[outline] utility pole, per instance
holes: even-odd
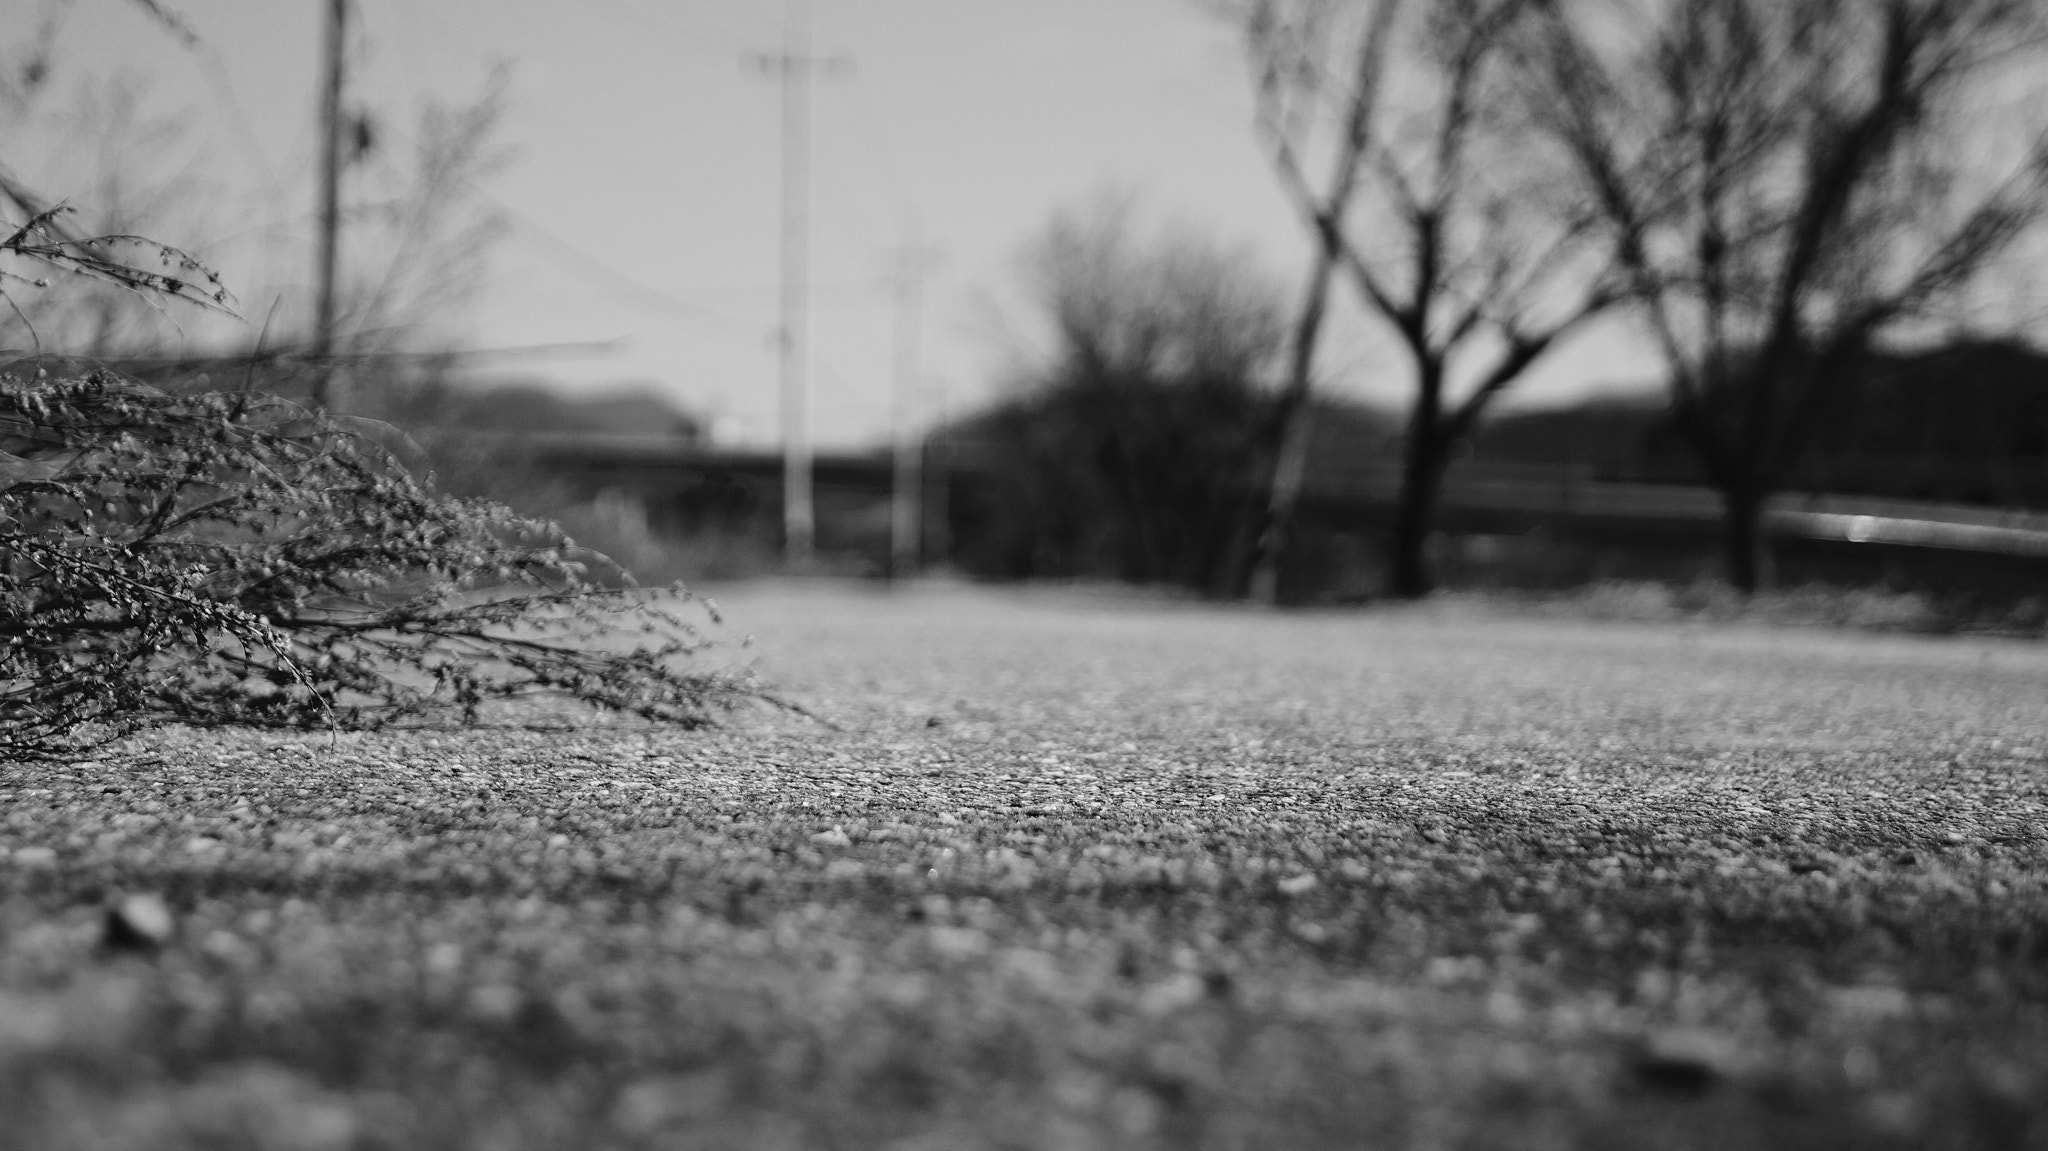
[[[339,233],[339,184],[341,167],[345,40],[348,0],[328,0],[324,47],[325,51],[321,121],[323,147],[320,177],[320,219],[315,326],[312,350],[316,361],[312,400],[315,408],[326,408],[331,400],[332,367],[327,361],[333,349]]]
[[[931,380],[926,391],[930,428],[925,437],[925,444],[935,464],[935,475],[925,476],[928,486],[922,494],[925,557],[950,564],[952,552],[950,529],[951,478],[958,456],[948,433],[949,406],[945,379]]]
[[[922,536],[923,438],[918,429],[921,324],[923,277],[937,256],[936,250],[908,242],[898,249],[895,279],[897,318],[893,407],[894,459],[891,510],[891,556],[889,574],[893,580],[915,575],[920,565]]]
[[[810,52],[810,13],[808,0],[786,0],[783,50],[752,57],[755,66],[780,78],[782,85],[782,276],[780,332],[780,417],[784,464],[784,555],[787,562],[800,565],[812,558],[815,526],[812,496],[812,456],[808,424],[808,383],[809,239],[811,186],[809,174],[811,82],[814,71],[844,67],[845,60],[816,58]]]

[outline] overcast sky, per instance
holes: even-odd
[[[1251,136],[1245,75],[1230,32],[1192,0],[815,0],[813,52],[846,62],[817,81],[814,122],[814,429],[824,445],[873,441],[888,429],[895,326],[889,275],[904,243],[932,248],[922,355],[925,377],[955,411],[988,398],[1005,357],[1001,317],[1014,319],[1017,252],[1055,213],[1113,189],[1135,195],[1148,212],[1253,245],[1273,275],[1298,282],[1308,249]],[[392,147],[405,148],[423,100],[474,97],[495,60],[511,65],[510,107],[502,137],[515,159],[482,188],[514,220],[488,290],[455,343],[484,347],[622,340],[619,351],[531,363],[571,387],[645,381],[757,444],[775,436],[781,138],[780,89],[750,58],[781,46],[781,0],[358,0],[351,54],[353,101],[374,113]],[[165,0],[200,38],[196,49],[180,45],[131,0],[13,0],[23,9],[61,11],[62,32],[48,107],[73,102],[81,85],[122,73],[143,79],[163,113],[187,112],[195,148],[204,152],[212,235],[162,237],[195,243],[268,229],[272,263],[300,252],[309,267],[321,0]],[[1554,398],[1646,372],[1599,338],[1556,359],[1527,389],[1528,398]],[[1355,394],[1398,391],[1401,367],[1358,321],[1339,334],[1325,367]],[[13,142],[7,166],[51,194],[85,197],[51,182],[75,177],[80,139],[60,131]],[[255,247],[221,243],[209,249],[234,287],[267,284]],[[243,311],[258,320],[269,304],[243,291]],[[0,45],[19,45],[27,21],[15,21]]]

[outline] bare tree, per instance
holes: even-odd
[[[1222,244],[1188,227],[1145,228],[1134,203],[1112,195],[1076,211],[1060,212],[1026,251],[1025,271],[1029,288],[1052,324],[1054,371],[1103,378],[1192,379],[1210,375],[1256,383],[1271,365],[1281,326],[1273,288],[1246,250]]]
[[[1110,198],[1078,212],[1064,212],[1025,250],[1026,287],[1048,330],[1043,357],[1020,371],[1021,396],[981,420],[978,433],[1006,463],[1000,478],[1014,489],[1010,517],[1034,516],[1016,529],[1036,555],[1027,566],[1036,574],[1111,575],[1136,582],[1170,582],[1217,594],[1235,594],[1254,510],[1247,498],[1262,430],[1273,418],[1269,381],[1284,341],[1281,296],[1248,254],[1187,228],[1145,229],[1129,202]]]
[[[2048,208],[2048,141],[2035,118],[2023,139],[1992,164],[1993,107],[2026,93],[2025,65],[2039,66],[2044,12],[2037,0],[1663,0],[1638,5],[1548,6],[1534,61],[1547,92],[1537,101],[1613,245],[1628,291],[1662,350],[1678,424],[1724,502],[1727,576],[1742,591],[1770,581],[1763,508],[1797,462],[1834,392],[1873,340],[1929,320]]]
[[[1332,274],[1340,267],[1405,351],[1413,376],[1400,490],[1391,540],[1391,591],[1404,597],[1424,594],[1433,582],[1426,555],[1447,467],[1494,401],[1560,340],[1611,306],[1603,243],[1574,204],[1553,193],[1554,157],[1532,145],[1519,116],[1514,49],[1541,0],[1370,0],[1241,0],[1227,9],[1240,24],[1250,57],[1258,102],[1257,131],[1286,190],[1318,241],[1318,254],[1294,329],[1285,439],[1275,468],[1253,591],[1269,598],[1295,500],[1310,423],[1306,401]]]

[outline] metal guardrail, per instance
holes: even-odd
[[[1765,512],[1765,531],[1782,538],[1941,549],[2048,559],[2048,513],[1862,496],[1784,493],[1770,499]],[[1720,521],[1724,509],[1717,491],[1699,486],[1598,481],[1571,467],[1469,463],[1457,466],[1446,480],[1441,502],[1446,511],[1523,515],[1537,520],[1639,522],[1646,526],[1711,525]],[[1391,504],[1399,489],[1400,472],[1394,467],[1363,467],[1309,480],[1308,491],[1327,500],[1357,499],[1374,504]]]
[[[1864,544],[1884,544],[2048,559],[2048,531],[2038,527],[2015,527],[1863,513],[1819,512],[1780,507],[1768,510],[1767,528],[1780,534]]]

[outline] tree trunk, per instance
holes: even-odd
[[[1307,401],[1305,386],[1301,394],[1288,397],[1286,412],[1281,419],[1275,460],[1263,505],[1254,509],[1252,531],[1255,559],[1246,580],[1248,598],[1253,602],[1269,606],[1278,603],[1280,577],[1305,479],[1308,442],[1313,432],[1313,409]]]
[[[1724,512],[1723,531],[1724,562],[1729,583],[1745,596],[1770,588],[1773,579],[1772,555],[1764,531],[1764,509],[1766,498],[1764,493],[1743,489],[1723,491]]]
[[[1258,570],[1255,559],[1263,515],[1264,502],[1256,490],[1232,494],[1220,523],[1213,525],[1214,545],[1211,549],[1205,591],[1212,599],[1249,599],[1249,583]]]
[[[1427,595],[1435,585],[1428,550],[1449,457],[1447,447],[1437,442],[1434,435],[1412,436],[1397,507],[1391,542],[1389,592],[1397,598],[1414,599]]]
[[[1334,233],[1322,227],[1320,248],[1291,337],[1287,383],[1281,394],[1269,446],[1273,462],[1262,507],[1257,510],[1254,531],[1255,560],[1246,578],[1248,599],[1269,606],[1278,603],[1280,576],[1305,480],[1307,452],[1314,429],[1314,409],[1311,399],[1314,357],[1338,261],[1340,245]]]

